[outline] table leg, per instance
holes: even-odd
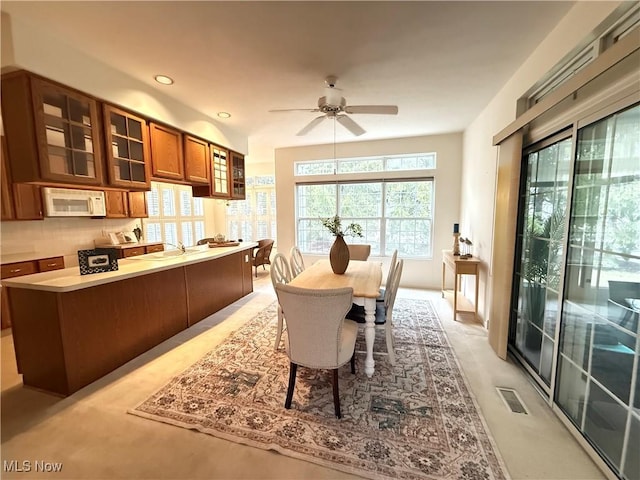
[[[445,298],[445,282],[446,270],[446,266],[444,262],[442,264],[442,298]]]
[[[364,298],[365,318],[365,332],[366,349],[365,368],[365,372],[368,377],[372,377],[374,372],[375,362],[373,358],[373,349],[375,337],[375,322],[376,298]]]
[[[453,311],[454,313],[453,318],[455,322],[456,320],[457,306],[457,298],[459,282],[459,276],[457,272],[458,271],[454,271],[454,282],[453,303]]]

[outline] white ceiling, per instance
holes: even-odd
[[[88,53],[215,119],[218,111],[227,111],[233,116],[224,123],[248,136],[250,149],[329,143],[334,140],[334,122],[326,120],[305,137],[294,135],[318,114],[307,112],[268,113],[271,108],[315,108],[319,97],[324,94],[324,77],[331,74],[338,76],[337,84],[349,105],[398,104],[398,116],[351,115],[367,132],[355,138],[339,124],[335,128],[337,141],[367,140],[462,131],[478,114],[570,8],[573,2],[546,1],[400,2],[260,2],[172,1],[112,2],[2,1],[1,9],[61,37]],[[151,77],[160,72],[176,79],[172,87],[156,85]]]

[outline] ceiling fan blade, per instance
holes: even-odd
[[[398,107],[394,105],[362,105],[358,106],[349,106],[345,107],[344,112],[351,114],[383,114],[396,115],[398,112]]]
[[[349,117],[345,115],[337,115],[336,117],[337,121],[343,125],[346,128],[353,134],[357,136],[364,134],[365,130]]]
[[[315,118],[303,128],[295,135],[299,136],[304,136],[326,118],[326,115],[322,115]]]
[[[284,112],[300,111],[309,112],[318,112],[321,110],[317,108],[311,109],[306,108],[308,109],[275,109],[269,110],[267,111],[271,113]]]

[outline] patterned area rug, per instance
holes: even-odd
[[[429,301],[398,299],[394,308],[394,330],[397,364],[391,367],[382,351],[386,351],[382,330],[377,331],[375,347],[376,370],[372,378],[367,378],[363,371],[364,353],[356,353],[356,375],[351,374],[348,364],[341,368],[339,383],[343,419],[339,420],[334,416],[330,372],[299,368],[291,410],[284,409],[289,367],[283,341],[277,353],[273,348],[276,329],[276,312],[275,303],[233,334],[216,348],[130,412],[143,417],[199,431],[258,448],[275,450],[283,454],[368,478],[383,479],[446,479],[483,480],[508,478],[432,305]],[[356,350],[364,352],[364,335],[361,329]]]

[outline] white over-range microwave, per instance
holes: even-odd
[[[45,215],[49,217],[82,217],[105,216],[106,212],[105,195],[103,191],[82,190],[45,187],[42,189],[45,209]]]

